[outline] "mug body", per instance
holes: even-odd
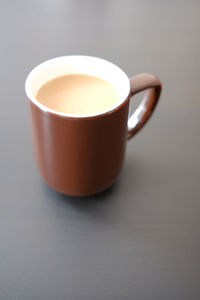
[[[85,196],[98,193],[109,187],[117,178],[122,167],[125,152],[127,137],[127,122],[129,105],[130,89],[130,83],[128,77],[120,68],[105,60],[98,58],[86,56],[75,56],[56,57],[41,64],[31,71],[27,78],[25,86],[26,92],[29,100],[33,145],[37,165],[41,175],[46,182],[54,189],[64,194],[76,196]],[[120,95],[120,99],[117,105],[102,113],[89,115],[77,115],[67,114],[50,109],[37,101],[36,95],[41,86],[51,79],[68,74],[85,74],[99,77],[110,83]]]

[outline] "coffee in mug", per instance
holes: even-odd
[[[101,113],[108,109],[112,109],[120,100],[120,96],[110,83],[98,77],[84,74],[72,74],[58,77],[51,80],[46,83],[41,87],[37,93],[36,98],[40,103],[56,111],[73,114],[85,115],[90,114]]]
[[[29,100],[33,145],[37,166],[42,177],[52,188],[64,194],[76,196],[87,196],[101,192],[113,184],[118,177],[123,165],[127,141],[139,131],[149,119],[156,106],[160,95],[161,85],[159,79],[150,74],[140,74],[130,78],[117,66],[103,59],[87,56],[73,55],[54,58],[39,65],[31,71],[26,80],[25,87],[26,93]],[[144,99],[132,115],[128,118],[130,100],[134,99],[133,95],[145,90]]]

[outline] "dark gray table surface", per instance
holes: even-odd
[[[0,6],[0,168],[0,300],[59,300],[68,299],[72,300],[87,299],[101,300],[134,299],[142,300],[169,299],[200,299],[200,38],[200,1],[122,1],[41,0],[33,1],[0,1]],[[86,54],[105,58],[119,65],[130,76],[142,72],[150,72],[160,77],[164,87],[160,104],[148,125],[132,140],[128,142],[125,164],[119,180],[112,188],[100,195],[84,199],[65,197],[51,190],[41,179],[36,169],[32,153],[27,103],[24,91],[24,82],[27,74],[35,66],[46,59],[66,54]],[[136,98],[136,102],[140,102],[141,96]]]

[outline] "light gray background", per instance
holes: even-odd
[[[163,1],[145,0],[128,1],[56,0],[6,1],[0,0],[0,194],[0,300],[36,300],[65,299],[126,300],[185,299],[200,300],[200,103],[200,44],[199,40],[200,24],[200,1]],[[111,189],[101,195],[83,199],[66,197],[60,195],[48,188],[39,176],[33,160],[29,126],[28,111],[24,90],[24,81],[29,71],[40,62],[53,57],[68,54],[87,54],[105,58],[117,64],[130,76],[142,72],[150,72],[160,77],[164,87],[160,103],[150,122],[127,146],[127,154],[123,170],[119,180]]]

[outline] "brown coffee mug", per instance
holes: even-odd
[[[117,66],[103,59],[87,56],[74,55],[54,58],[39,65],[31,71],[26,80],[25,87],[26,93],[29,99],[32,130],[33,143],[37,166],[44,180],[54,189],[64,194],[79,196],[85,196],[95,194],[104,190],[113,184],[117,178],[122,167],[124,158],[127,140],[134,136],[144,125],[150,117],[155,108],[159,98],[161,90],[161,83],[156,77],[150,74],[141,74],[130,78]],[[57,111],[55,111],[43,105],[36,99],[36,95],[41,86],[50,80],[57,77],[69,74],[78,74],[76,73],[91,75],[99,77],[109,82],[112,86],[120,94],[120,102],[114,107],[100,114],[76,115],[67,114]],[[132,96],[146,89],[144,99],[128,121],[129,101]]]

